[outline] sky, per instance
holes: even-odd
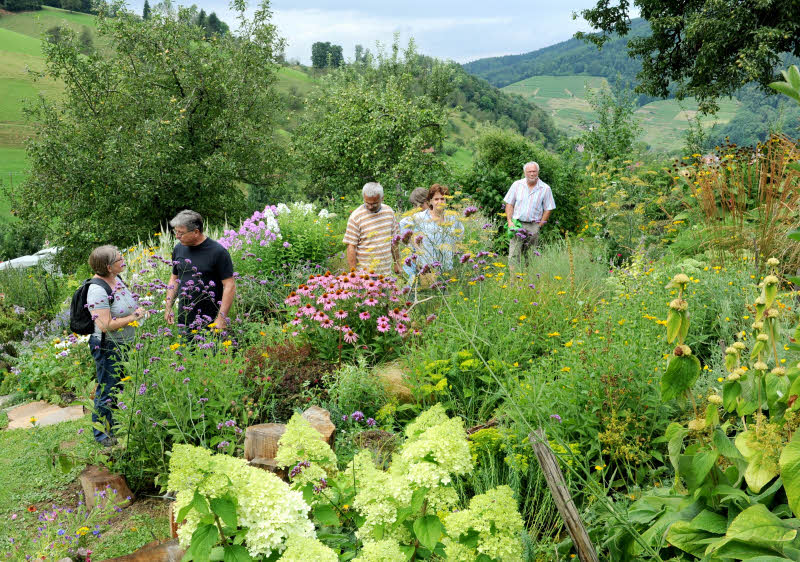
[[[572,13],[596,5],[594,0],[496,0],[489,1],[451,0],[340,0],[335,2],[323,0],[272,0],[273,19],[286,43],[286,57],[310,65],[311,45],[317,41],[329,41],[342,46],[346,60],[353,60],[355,44],[360,44],[374,52],[377,41],[386,46],[392,43],[394,33],[399,32],[402,46],[413,36],[420,53],[461,63],[487,57],[530,52],[571,38],[576,31],[590,29],[584,20],[573,20]],[[177,4],[196,5],[209,13],[213,11],[224,21],[233,27],[235,21],[229,12],[227,0],[174,0]],[[128,0],[130,8],[140,13],[144,0]],[[152,7],[160,0],[150,0]]]

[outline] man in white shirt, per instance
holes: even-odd
[[[530,250],[538,244],[539,232],[542,225],[546,224],[552,212],[556,207],[550,186],[539,179],[539,165],[535,162],[527,162],[523,168],[525,177],[513,183],[504,199],[507,220],[510,228],[515,228],[513,221],[518,220],[523,227],[511,238],[509,249],[509,267],[515,269],[521,262],[523,255],[527,264],[529,257]]]

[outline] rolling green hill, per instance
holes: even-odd
[[[592,110],[586,98],[587,88],[595,89],[609,86],[606,77],[594,76],[553,76],[534,76],[504,87],[503,91],[520,95],[546,110],[553,119],[558,127],[572,135],[580,135],[582,123],[593,121]],[[682,147],[684,134],[688,127],[688,119],[696,114],[697,103],[693,100],[657,100],[637,108],[636,115],[643,129],[642,139],[654,150],[664,152],[676,151]],[[720,104],[720,110],[717,115],[703,118],[703,124],[709,127],[715,124],[723,125],[731,121],[741,105],[737,100],[723,100]]]

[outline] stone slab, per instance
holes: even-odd
[[[17,429],[21,428],[25,429],[33,427],[30,419],[35,417],[37,426],[46,426],[61,422],[74,420],[83,418],[85,414],[82,406],[69,406],[65,408],[50,404],[44,401],[37,401],[18,406],[8,411],[9,424],[7,429]]]

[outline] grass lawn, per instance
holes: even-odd
[[[80,488],[77,477],[86,464],[82,463],[66,474],[50,468],[46,451],[57,445],[78,457],[87,457],[98,449],[91,436],[90,419],[88,415],[84,419],[38,428],[0,431],[0,448],[3,452],[0,462],[0,544],[6,545],[6,537],[30,536],[36,532],[38,512],[52,508],[53,503],[60,507],[77,505]],[[94,559],[101,560],[130,553],[156,538],[166,538],[169,533],[167,506],[163,500],[142,497],[109,522],[108,528],[91,547]]]
[[[51,7],[43,6],[42,10],[18,13],[0,18],[0,27],[29,37],[38,40],[46,30],[52,27],[65,25],[77,31],[81,30],[85,26],[92,30],[96,29],[96,20],[95,16],[88,14],[68,11]]]

